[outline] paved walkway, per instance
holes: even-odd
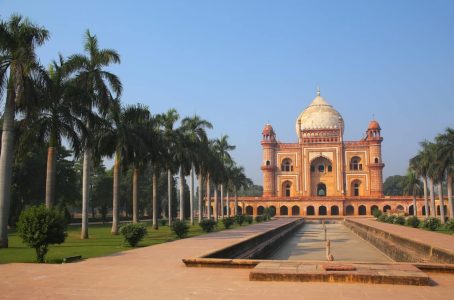
[[[454,274],[430,274],[438,285],[429,287],[357,284],[278,282],[257,282],[249,281],[249,269],[191,268],[185,267],[181,260],[185,257],[194,257],[198,256],[290,221],[288,218],[274,221],[182,240],[124,252],[109,256],[90,259],[83,262],[63,265],[13,264],[0,265],[0,299],[175,299],[321,299],[412,299],[452,299],[454,294]]]
[[[378,229],[389,232],[397,236],[413,240],[418,242],[454,252],[454,235],[451,235],[434,232],[403,226],[385,223],[374,220],[376,219],[357,218],[356,219],[352,219],[352,221],[377,228]]]

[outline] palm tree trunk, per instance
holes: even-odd
[[[431,201],[430,206],[431,206],[430,213],[431,216],[434,217],[436,216],[435,198],[434,185],[433,179],[430,177],[429,177],[429,192]]]
[[[203,217],[202,212],[203,214],[202,199],[202,188],[203,182],[202,173],[200,172],[198,176],[198,219],[199,223],[201,222]]]
[[[234,195],[235,199],[234,197],[234,205],[235,205],[234,209],[235,215],[238,215],[238,199],[237,194],[237,190],[235,187]]]
[[[440,209],[440,213],[441,223],[444,224],[445,222],[445,218],[444,203],[442,187],[442,181],[440,178],[440,180],[438,183],[438,191],[439,197]]]
[[[55,188],[56,166],[56,148],[52,146],[48,147],[47,163],[46,172],[46,182],[45,203],[47,208],[51,208],[54,202],[55,196]]]
[[[425,176],[423,176],[423,186],[424,196],[425,214],[426,218],[429,217],[429,208],[428,201],[427,184],[427,177]]]
[[[417,212],[416,201],[416,197],[417,196],[413,195],[413,215],[416,216],[417,216]]]
[[[14,139],[14,124],[15,110],[14,93],[12,89],[8,88],[3,117],[3,125],[0,160],[0,248],[8,248],[8,222],[10,206],[10,194],[12,174],[13,153]]]
[[[184,167],[180,166],[179,173],[179,182],[180,200],[180,214],[179,219],[182,221],[184,221],[184,177],[183,168]]]
[[[190,191],[190,219],[191,225],[194,225],[194,210],[193,212],[194,204],[194,165],[191,166],[190,177],[190,187],[189,185]]]
[[[227,189],[226,202],[226,209],[227,217],[230,217],[230,204],[229,189]]]
[[[221,218],[224,218],[224,193],[223,184],[221,184],[220,189],[220,193],[221,197],[220,200],[221,214]]]
[[[153,227],[154,229],[158,229],[158,225],[157,218],[158,214],[157,207],[157,171],[155,170],[153,170],[152,181],[152,204],[153,210],[152,221]]]
[[[120,171],[120,155],[118,151],[115,154],[114,168],[113,173],[113,200],[112,219],[112,223],[111,234],[114,235],[118,235],[118,215],[119,193]]]
[[[218,214],[219,216],[218,207],[218,187],[216,183],[214,186],[214,219],[217,223],[218,219]]]
[[[452,181],[453,179],[452,175],[447,174],[447,192],[448,196],[449,214],[451,219],[453,219],[454,217],[454,207],[452,191]]]
[[[207,209],[207,218],[210,219],[211,219],[211,206],[210,183],[210,175],[208,172],[206,180],[206,187]]]
[[[135,167],[134,166],[133,175],[133,197],[132,201],[133,207],[133,222],[134,224],[139,222],[138,209],[138,186],[139,172],[139,168]]]
[[[167,170],[168,188],[168,223],[170,227],[172,223],[172,173],[170,169]]]
[[[82,190],[82,220],[81,239],[89,239],[88,230],[88,207],[90,187],[90,166],[92,158],[91,150],[88,146],[84,152],[83,167]]]

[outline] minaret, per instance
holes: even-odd
[[[378,197],[383,197],[383,171],[384,165],[382,161],[381,148],[381,144],[383,140],[381,136],[381,129],[378,122],[373,119],[369,124],[368,128],[366,132],[366,139],[369,143],[369,158],[370,180],[370,190],[371,196]]]
[[[275,188],[275,175],[276,167],[275,148],[277,144],[276,139],[275,132],[270,124],[266,124],[262,132],[262,139],[261,144],[263,148],[263,160],[261,168],[263,172],[263,196],[266,197],[275,196],[276,189]]]

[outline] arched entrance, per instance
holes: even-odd
[[[237,206],[237,214],[241,215],[242,213],[242,208],[239,206]]]
[[[391,210],[391,209],[390,205],[385,205],[383,208],[383,212],[387,212],[387,211]]]
[[[274,217],[276,214],[276,207],[274,206],[270,206],[269,208],[269,212],[272,217]]]
[[[317,186],[317,196],[322,197],[326,196],[327,194],[326,185],[323,183],[319,183]]]
[[[308,206],[307,209],[307,215],[310,216],[311,216],[315,215],[315,211],[313,206]]]
[[[322,156],[318,156],[310,162],[310,182],[311,196],[323,197],[324,196],[331,196],[330,192],[327,187],[335,186],[335,180],[336,168],[328,158]]]
[[[246,209],[246,214],[249,215],[253,215],[253,207],[251,206],[247,206]]]
[[[354,215],[354,207],[352,205],[348,205],[345,209],[345,215],[350,216],[350,215]]]
[[[414,209],[413,205],[410,205],[409,208],[409,215],[414,215]]]
[[[257,214],[259,215],[263,215],[264,213],[264,207],[262,206],[258,206],[257,209]]]
[[[299,206],[296,205],[292,207],[292,216],[296,216],[300,215],[300,210]]]
[[[361,181],[359,180],[353,180],[351,184],[351,196],[361,196]]]
[[[284,216],[288,215],[288,210],[287,206],[281,206],[280,209],[280,215],[283,216]]]
[[[282,196],[285,197],[289,197],[293,196],[292,193],[292,184],[291,182],[287,180],[282,183]]]
[[[404,207],[402,205],[398,205],[396,208],[396,210],[400,212],[404,212]]]
[[[366,215],[367,213],[366,206],[362,205],[360,205],[358,209],[358,214],[361,215]]]
[[[325,206],[320,206],[318,211],[319,213],[317,214],[322,215],[327,215],[327,210]]]
[[[374,211],[378,211],[379,209],[380,208],[376,205],[372,205],[371,208],[371,213],[373,216],[374,212]]]
[[[331,206],[331,215],[339,215],[339,207],[335,205],[333,206]]]

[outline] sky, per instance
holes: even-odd
[[[124,90],[121,101],[130,104],[139,102],[147,105],[153,113],[161,113],[175,107],[182,117],[197,114],[213,123],[214,129],[209,132],[211,139],[227,134],[231,143],[238,147],[231,153],[237,163],[245,167],[246,173],[257,185],[263,183],[260,168],[262,157],[260,142],[263,126],[269,121],[281,142],[296,142],[295,120],[316,95],[316,87],[320,86],[322,96],[341,113],[345,122],[344,140],[357,140],[362,137],[370,120],[375,117],[382,129],[383,145],[384,177],[405,173],[409,160],[418,150],[420,141],[432,138],[454,124],[454,1],[429,0],[309,1],[230,0],[184,1],[95,1],[91,0],[65,1],[0,0],[0,18],[5,20],[13,13],[19,13],[51,31],[51,39],[37,51],[42,64],[47,65],[60,53],[66,56],[83,52],[83,34],[88,29],[98,37],[100,48],[114,48],[121,54],[121,64],[109,68],[122,79]]]

